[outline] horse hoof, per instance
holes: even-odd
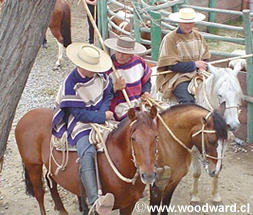
[[[212,204],[216,206],[223,205],[223,202],[221,201],[212,201]]]
[[[57,66],[54,66],[52,70],[55,71],[60,70],[61,66],[60,68],[60,65],[55,65]]]
[[[201,202],[196,200],[197,201],[193,201],[193,199],[190,203],[190,205],[194,206],[201,205],[203,204]]]

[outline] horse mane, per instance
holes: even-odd
[[[240,84],[237,78],[237,76],[231,74],[233,73],[230,68],[226,68],[225,70],[225,67],[222,71],[222,75],[220,75],[218,80],[215,80],[214,84],[213,82],[214,90],[215,91],[216,91],[220,88],[223,83],[229,83],[229,85],[236,91],[240,90],[239,91],[240,96],[242,96],[242,92]],[[213,77],[215,76],[210,76]]]
[[[227,139],[227,126],[225,121],[219,113],[215,110],[216,111],[213,111],[211,115],[213,119],[214,124],[214,128],[218,137],[218,138]]]

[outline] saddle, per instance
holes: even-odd
[[[91,127],[92,127],[91,131],[89,135],[89,140],[91,144],[94,144],[97,150],[97,151],[102,152],[103,150],[102,142],[105,142],[110,132],[114,130],[118,126],[119,122],[115,121],[106,121],[104,125],[94,123],[90,123]],[[52,135],[51,142],[52,147],[59,151],[63,152],[64,151],[76,151],[76,147],[75,145],[73,146],[69,144],[67,140],[67,136],[66,131],[62,136],[61,138],[58,138]]]

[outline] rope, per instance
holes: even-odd
[[[54,174],[56,175],[58,174],[60,170],[64,170],[67,165],[69,158],[68,142],[67,141],[65,133],[61,139],[62,140],[64,140],[64,144],[65,148],[63,148],[62,153],[62,159],[61,164],[57,162],[53,154],[54,147],[54,143],[57,142],[59,143],[60,140],[52,135],[50,143],[50,149],[49,162],[49,166],[48,171],[46,175],[46,177],[47,177],[51,188],[53,187],[52,182],[50,177],[52,174],[52,160],[53,160],[57,167],[57,168]]]
[[[211,64],[216,64],[225,62],[233,60],[241,59],[253,57],[253,54],[248,54],[246,55],[245,55],[234,57],[223,59],[210,62],[208,63]]]
[[[206,133],[216,133],[216,131],[214,130],[205,130],[205,125],[202,121],[202,125],[201,129],[193,134],[192,133],[192,137],[194,137],[201,133],[202,152],[202,156],[205,160],[207,157],[218,160],[223,159],[221,158],[213,157],[213,156],[206,154],[205,148],[205,144],[204,135]],[[164,121],[160,115],[161,114],[157,113],[157,116],[164,126],[169,133],[176,142],[178,143],[190,153],[192,153],[192,149],[188,148],[181,140],[176,137],[169,127]],[[147,98],[147,101],[149,105],[153,105],[151,104],[155,102],[154,101],[152,98]],[[212,113],[213,112],[209,112],[205,117],[206,121],[209,118]]]
[[[133,178],[131,179],[124,176],[123,176],[115,166],[112,160],[111,159],[107,149],[106,145],[100,132],[98,132],[98,135],[102,144],[104,149],[105,155],[110,165],[114,172],[119,178],[125,182],[134,184],[138,176],[138,173],[136,169],[136,172]],[[90,123],[91,127],[96,131],[98,131],[97,125],[98,126],[102,126],[95,123]]]
[[[177,142],[184,148],[189,152],[191,153],[193,151],[185,145],[181,140],[176,137],[169,127],[164,121],[160,114],[158,113],[157,112],[157,116],[166,129],[174,140]],[[153,103],[155,104],[153,99],[149,98],[147,98],[147,101],[150,106],[152,106],[152,102]]]

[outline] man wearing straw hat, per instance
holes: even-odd
[[[67,77],[64,81],[57,94],[52,125],[53,131],[53,135],[59,138],[65,133],[69,144],[76,145],[80,167],[80,177],[86,191],[89,205],[95,205],[96,213],[105,215],[111,213],[114,203],[114,194],[108,193],[104,196],[98,197],[98,190],[95,167],[95,155],[96,151],[94,145],[91,145],[89,141],[89,134],[91,130],[90,123],[103,123],[113,117],[113,113],[109,109],[110,102],[112,98],[111,92],[112,84],[110,78],[105,74],[102,73],[111,69],[112,64],[110,56],[100,49],[92,45],[84,43],[73,43],[67,47],[66,52],[69,59],[77,66]]]
[[[113,82],[114,96],[111,102],[110,110],[114,113],[114,118],[118,121],[120,121],[126,117],[129,107],[122,93],[122,89],[125,89],[132,106],[138,106],[140,102],[140,98],[144,98],[150,96],[151,84],[150,80],[151,70],[147,65],[143,59],[136,54],[144,54],[146,50],[144,46],[138,43],[132,38],[128,36],[118,36],[120,37],[107,39],[104,41],[104,45],[117,52],[111,56],[115,68],[120,76],[118,79],[113,76],[113,72],[111,69],[108,73],[112,78]]]
[[[210,59],[210,56],[206,42],[199,32],[193,29],[195,22],[201,21],[205,19],[205,15],[196,12],[191,8],[182,8],[178,12],[170,14],[169,19],[173,22],[179,23],[179,27],[173,31],[169,33],[163,38],[160,48],[160,52],[158,62],[158,71],[168,71],[168,74],[164,75],[159,75],[157,78],[157,89],[163,94],[164,98],[170,98],[174,95],[178,103],[194,103],[195,101],[193,96],[188,91],[188,86],[193,77],[207,69],[207,65],[206,60]]]

